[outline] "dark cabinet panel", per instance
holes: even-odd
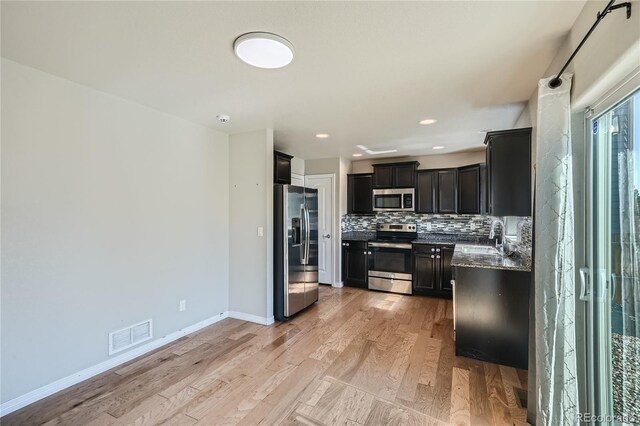
[[[465,214],[479,214],[481,211],[481,202],[480,185],[481,181],[480,176],[480,165],[472,165],[474,166],[461,167],[458,172],[458,212]]]
[[[528,369],[529,311],[529,299],[531,276],[529,272],[476,268],[455,267],[454,317],[456,355],[467,357],[523,369]]]
[[[414,163],[409,163],[405,165],[398,165],[394,166],[393,170],[394,178],[394,188],[412,188],[415,186],[416,164]]]
[[[373,214],[373,200],[372,196],[373,184],[373,174],[350,174],[347,178],[348,182],[347,193],[347,209],[349,214]]]
[[[389,188],[393,187],[393,166],[384,166],[380,165],[378,166],[374,166],[374,172],[373,176],[374,188],[380,189]]]
[[[480,213],[485,215],[489,213],[488,210],[488,192],[487,177],[487,168],[485,162],[480,165]]]
[[[281,184],[291,184],[291,162],[292,156],[280,152],[274,151],[274,183]]]
[[[488,132],[485,140],[487,164],[487,182],[489,194],[489,213],[493,216],[531,216],[531,128],[502,131]]]
[[[396,188],[415,188],[416,170],[419,164],[418,162],[406,162],[404,163],[392,163],[373,165],[374,170],[373,179],[373,187],[377,189]]]
[[[367,288],[368,263],[367,246],[367,242],[361,241],[343,241],[342,246],[342,277],[344,285],[354,287]]]
[[[421,213],[435,213],[436,182],[437,176],[435,171],[418,171],[417,175],[416,190],[415,192],[416,196],[416,212]]]
[[[427,295],[437,291],[437,272],[438,266],[434,251],[433,253],[429,252],[414,252],[413,257],[413,293],[418,294]]]
[[[451,279],[452,281],[452,271],[451,262],[453,255],[454,250],[454,246],[441,246],[441,250],[440,254],[441,258],[441,267],[440,286],[441,290],[447,292],[451,292],[452,290]]]
[[[437,184],[437,213],[457,213],[457,169],[449,169],[447,170],[438,170],[437,175],[438,179]]]
[[[452,278],[451,265],[451,259],[453,255],[454,246],[449,246],[422,244],[415,244],[413,247],[413,294],[443,297],[451,297],[452,291],[450,282]]]

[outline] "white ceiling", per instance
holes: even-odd
[[[1,2],[3,57],[228,133],[273,127],[277,147],[302,158],[351,157],[359,143],[373,149],[399,149],[396,155],[439,154],[481,146],[484,136],[479,130],[511,128],[585,3],[581,1],[356,2]],[[246,65],[233,55],[232,43],[240,34],[255,31],[274,32],[288,39],[295,45],[295,61],[281,70],[262,70]],[[224,125],[215,120],[218,113],[230,114],[232,122]],[[436,118],[438,123],[428,126],[417,125],[423,118]],[[330,139],[316,140],[315,133],[330,133]],[[433,145],[445,145],[445,150],[432,151]]]

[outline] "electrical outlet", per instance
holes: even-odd
[[[179,311],[182,312],[186,310],[186,300],[180,300],[179,305]]]
[[[264,228],[262,227],[258,227],[257,230],[257,236],[259,237],[263,237],[264,235]]]
[[[476,224],[474,222],[470,222],[470,230],[475,231],[476,229]]]
[[[431,223],[429,222],[426,223],[427,231],[431,231]]]

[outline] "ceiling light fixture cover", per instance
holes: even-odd
[[[283,67],[289,64],[293,59],[293,45],[287,40],[275,34],[263,32],[254,32],[243,34],[234,41],[234,51],[237,57],[248,64],[256,67],[268,69],[274,69]]]
[[[435,146],[431,149],[438,150],[446,148],[443,146]]]
[[[427,125],[436,123],[438,121],[434,119],[424,119],[419,122],[419,124],[423,125]]]
[[[364,154],[359,153],[355,153],[354,152],[353,157],[360,157]]]
[[[324,133],[320,133],[315,135],[316,137],[317,138],[324,139],[329,137],[329,134]]]

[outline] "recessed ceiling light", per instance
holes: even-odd
[[[419,124],[424,125],[428,125],[433,124],[437,122],[437,120],[433,119],[424,119],[419,122]]]
[[[329,134],[324,133],[320,133],[315,135],[317,139],[318,138],[321,139],[325,139],[329,137]]]
[[[431,149],[438,150],[446,148],[443,146],[435,146]]]
[[[248,64],[259,68],[272,69],[284,67],[290,63],[293,59],[293,45],[287,40],[275,34],[260,32],[252,32],[240,36],[234,42],[234,51],[237,57]]]
[[[355,153],[354,152],[353,157],[360,157],[364,154],[359,153]]]

